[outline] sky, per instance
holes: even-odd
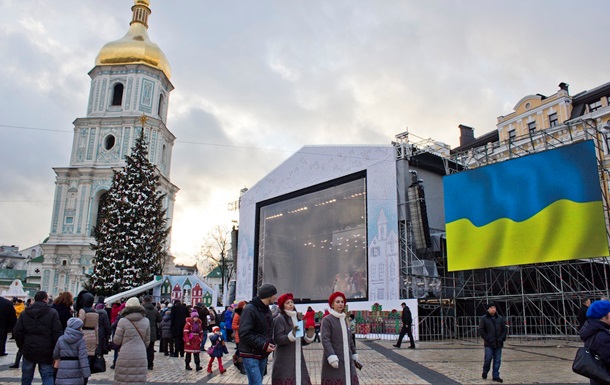
[[[608,17],[610,9],[609,1],[519,0],[395,0],[271,1],[151,0],[148,37],[162,49],[171,64],[174,89],[170,96],[167,125],[176,137],[170,179],[180,188],[175,203],[171,250],[178,263],[192,263],[207,235],[218,225],[231,227],[239,213],[228,210],[229,203],[237,200],[241,189],[255,184],[304,145],[344,145],[390,144],[398,133],[408,130],[413,143],[428,138],[455,147],[459,145],[459,123],[474,127],[476,137],[494,130],[498,117],[510,113],[522,97],[534,94],[553,95],[561,82],[569,83],[572,95],[609,82]],[[56,167],[68,167],[73,139],[73,120],[86,116],[90,79],[88,75],[103,44],[120,38],[128,31],[133,0],[0,0],[0,244],[28,248],[46,239],[50,230]]]

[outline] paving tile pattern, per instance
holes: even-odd
[[[490,374],[488,381],[481,378],[483,354],[483,347],[477,344],[458,341],[419,343],[417,349],[396,348],[392,347],[393,341],[369,340],[358,340],[357,345],[359,356],[365,367],[358,373],[361,385],[464,385],[493,384]],[[526,385],[535,384],[562,385],[575,384],[584,385],[589,383],[587,379],[571,372],[571,363],[579,344],[550,343],[540,344],[534,343],[507,344],[503,352],[501,374],[505,384],[517,384]],[[227,372],[221,375],[215,362],[213,374],[208,374],[205,370],[208,360],[207,354],[201,352],[203,371],[185,371],[184,358],[173,358],[156,353],[154,370],[148,372],[147,383],[155,385],[184,384],[247,384],[247,377],[241,374],[231,363],[230,356],[225,356],[225,365]],[[14,362],[16,347],[13,340],[9,340],[7,344],[8,356],[0,357],[0,384],[19,384],[21,372],[17,369],[7,368]],[[313,385],[319,385],[322,355],[321,344],[315,343],[305,347],[304,352]],[[113,383],[114,370],[109,369],[112,356],[106,356],[108,369],[105,373],[94,374],[88,382],[92,385],[109,385]],[[41,384],[39,374],[35,373],[34,385]],[[271,380],[269,375],[264,378],[263,383],[269,385]],[[268,365],[270,374],[272,363]]]

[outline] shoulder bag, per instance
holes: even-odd
[[[99,346],[96,349],[95,355],[89,357],[89,362],[90,370],[92,374],[104,372],[106,371],[106,363],[104,358],[102,354],[101,353]]]
[[[598,355],[585,346],[578,348],[572,367],[573,372],[604,384],[610,384],[610,374],[605,364]]]

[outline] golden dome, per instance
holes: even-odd
[[[151,12],[149,8],[150,0],[135,0],[135,4],[132,8],[133,14],[133,18],[128,32],[121,39],[105,44],[98,54],[96,60],[96,65],[138,64],[142,64],[162,70],[169,80],[171,74],[171,69],[168,61],[165,55],[158,46],[149,39],[147,32],[147,20],[148,16]]]

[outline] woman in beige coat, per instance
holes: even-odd
[[[146,316],[146,312],[137,298],[133,297],[128,300],[125,307],[121,313],[113,340],[114,344],[121,346],[115,366],[114,384],[119,385],[123,384],[128,385],[146,384],[148,363],[147,359],[146,348],[150,342],[150,323]]]

